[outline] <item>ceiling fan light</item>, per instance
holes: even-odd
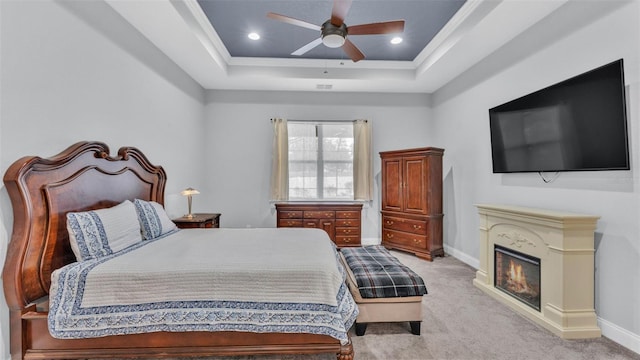
[[[336,48],[340,47],[344,44],[345,40],[346,39],[342,36],[338,34],[327,34],[322,37],[322,41],[324,45],[330,48]]]

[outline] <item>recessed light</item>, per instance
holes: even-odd
[[[395,45],[398,44],[399,44],[404,40],[400,37],[395,37],[390,40],[390,43]]]
[[[253,32],[248,34],[248,38],[252,40],[258,40],[260,39],[260,35],[257,33]]]

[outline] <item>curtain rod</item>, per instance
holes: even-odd
[[[292,122],[302,122],[321,123],[327,123],[346,122],[354,122],[360,120],[367,122],[369,121],[365,119],[345,120],[309,120],[291,119],[287,119],[287,121]],[[269,120],[273,121],[275,119],[273,118]]]

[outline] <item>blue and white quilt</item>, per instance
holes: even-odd
[[[70,264],[53,272],[50,292],[49,331],[55,338],[68,339],[163,331],[230,331],[328,334],[344,343],[348,341],[347,332],[357,317],[358,309],[345,284],[345,272],[339,261],[335,247],[324,231],[316,229],[271,228],[267,229],[195,229],[181,230],[158,239],[143,242],[103,258]]]

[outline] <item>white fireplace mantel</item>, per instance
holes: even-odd
[[[474,285],[527,318],[546,328],[562,338],[574,339],[600,337],[601,333],[594,308],[594,233],[598,216],[562,212],[503,205],[478,204],[477,206],[480,219],[480,266],[473,281]],[[494,245],[499,245],[540,259],[540,284],[541,310],[538,311],[494,287]]]

